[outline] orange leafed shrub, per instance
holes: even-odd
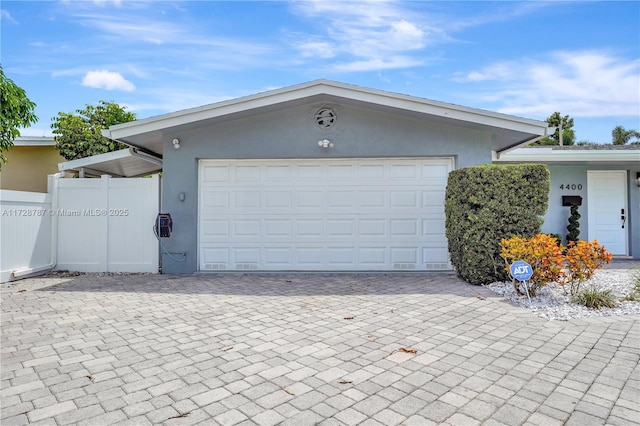
[[[505,261],[507,265],[505,270],[509,271],[509,267],[515,260],[522,260],[530,264],[533,270],[533,275],[529,281],[528,287],[530,295],[535,295],[538,289],[550,282],[559,281],[563,278],[562,264],[563,260],[562,247],[557,244],[557,239],[546,234],[538,234],[530,239],[525,239],[515,236],[509,239],[501,239],[501,256]],[[520,283],[514,280],[513,283],[517,293],[521,295],[525,293],[520,290]]]
[[[576,242],[570,242],[567,249],[557,243],[557,239],[546,234],[539,234],[530,239],[515,237],[501,240],[501,255],[507,265],[505,270],[509,271],[509,267],[515,260],[523,260],[532,266],[533,274],[529,282],[529,295],[535,295],[538,289],[550,282],[557,282],[565,288],[569,288],[571,295],[575,296],[579,292],[581,283],[593,277],[595,271],[611,261],[612,255],[601,245],[595,240],[591,242],[580,240]],[[520,288],[520,283],[514,279],[513,283],[517,293],[521,295],[525,294]]]
[[[565,256],[567,271],[563,279],[560,283],[562,285],[569,285],[571,295],[577,295],[581,283],[592,278],[596,270],[602,268],[603,265],[611,262],[612,254],[607,252],[604,246],[600,245],[596,239],[591,242],[580,240],[577,243],[571,242],[568,246],[566,250]]]

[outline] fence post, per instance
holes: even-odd
[[[57,264],[58,242],[58,210],[59,202],[58,198],[59,192],[59,179],[65,176],[65,172],[60,172],[56,174],[48,175],[47,180],[47,191],[50,196],[49,216],[50,220],[50,230],[51,234],[50,241],[50,257],[51,269],[55,268]]]
[[[110,242],[109,233],[109,202],[110,180],[111,176],[106,174],[101,176],[101,195],[100,199],[102,204],[100,207],[102,214],[101,218],[102,236],[102,241],[105,243],[100,247],[103,250],[101,258],[101,271],[110,272],[109,263],[109,246]]]

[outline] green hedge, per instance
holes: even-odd
[[[504,269],[504,262],[500,257],[500,239],[515,236],[530,238],[541,231],[542,217],[547,210],[549,190],[549,170],[545,165],[535,164],[521,164],[517,165],[488,165],[465,168],[452,171],[449,175],[446,193],[445,209],[446,217],[446,232],[451,260],[459,277],[470,283],[481,284],[507,280],[508,276]]]

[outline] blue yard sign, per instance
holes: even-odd
[[[533,273],[533,269],[532,269],[531,265],[526,262],[518,260],[512,263],[510,267],[510,271],[512,276],[517,280],[523,282],[528,280],[532,277]]]
[[[513,278],[519,281],[523,282],[523,284],[527,293],[527,296],[529,300],[529,304],[531,305],[531,299],[529,294],[529,290],[526,283],[533,275],[533,270],[530,264],[524,261],[519,260],[512,263],[510,267],[510,272]]]

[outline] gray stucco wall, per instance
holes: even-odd
[[[163,273],[191,273],[197,271],[198,209],[198,159],[264,159],[418,157],[451,156],[455,158],[455,168],[491,163],[491,134],[483,132],[350,106],[323,103],[292,108],[276,112],[255,115],[251,117],[164,136],[164,150],[162,210],[172,215],[174,225],[172,237],[163,240],[164,246],[172,253],[187,253],[184,262],[178,262],[165,255],[161,258]],[[312,119],[318,108],[331,106],[337,114],[337,123],[331,129],[320,129]],[[334,147],[328,150],[319,149],[317,141],[327,139],[334,143]],[[179,137],[181,148],[174,151],[171,140]],[[180,200],[180,193],[184,193],[184,201]]]
[[[564,240],[567,233],[566,228],[570,214],[570,207],[562,207],[562,195],[578,195],[582,197],[582,206],[579,210],[581,215],[580,224],[580,238],[587,239],[589,235],[588,223],[589,215],[587,208],[588,197],[587,190],[587,170],[622,170],[627,171],[628,182],[627,187],[628,210],[627,223],[630,256],[636,259],[640,259],[640,190],[635,181],[636,173],[640,171],[640,166],[610,165],[578,165],[574,166],[564,165],[553,165],[549,167],[551,177],[549,207],[545,216],[542,231],[546,233],[556,233],[562,235]],[[571,189],[573,185],[577,186],[575,190]],[[565,189],[568,184],[570,189]],[[563,190],[559,187],[563,185]]]

